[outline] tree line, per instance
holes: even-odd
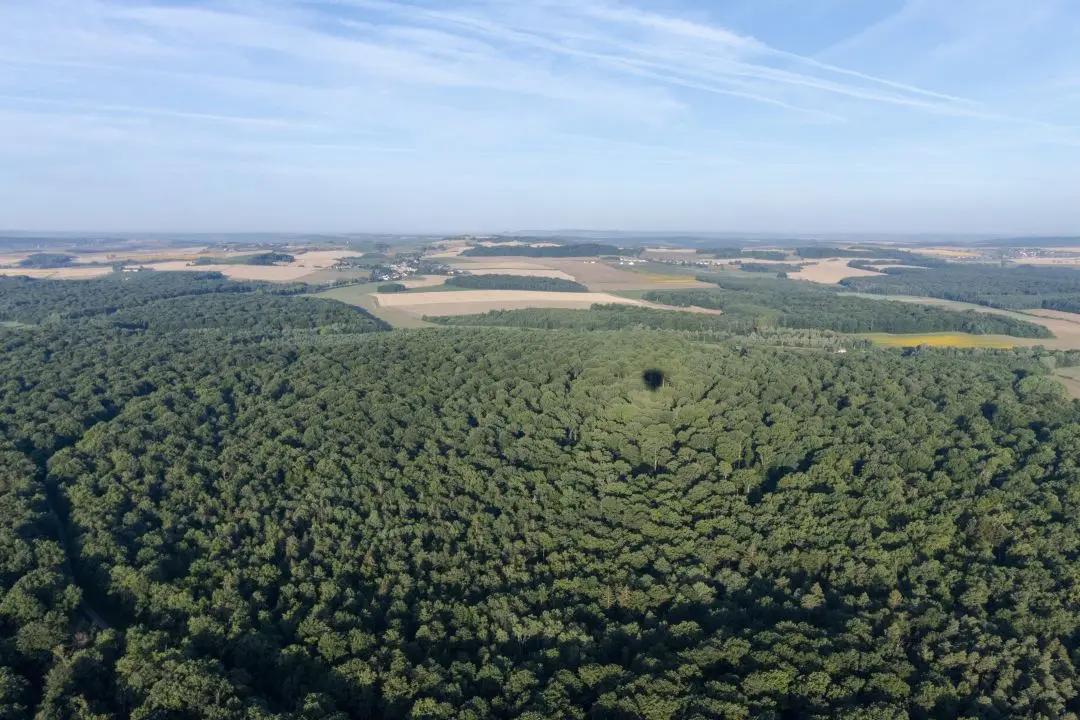
[[[217,272],[199,272],[195,271],[165,272],[146,271],[134,273],[115,273],[89,280],[42,280],[23,277],[0,277],[0,320],[33,324],[105,315],[168,298],[217,294],[237,294],[257,292],[276,295],[294,295],[306,292],[310,289],[308,285],[234,281]]]
[[[715,276],[703,276],[698,279],[717,284],[716,290],[651,291],[644,296],[647,301],[682,307],[697,307],[720,310],[735,318],[752,321],[761,326],[818,329],[849,333],[884,332],[889,333],[962,332],[976,334],[1003,334],[1017,337],[1048,338],[1054,335],[1044,326],[1010,317],[972,311],[956,311],[920,304],[896,302],[851,296],[829,288],[787,280],[745,280]]]
[[[483,275],[456,275],[449,278],[445,284],[450,286],[468,289],[491,290],[508,290],[562,292],[588,292],[588,287],[575,281],[562,278],[505,274],[487,274]]]
[[[588,310],[537,308],[514,310],[495,310],[482,314],[452,316],[424,317],[424,321],[442,325],[480,327],[507,327],[596,331],[657,330],[677,332],[694,339],[707,342],[730,341],[788,347],[809,347],[835,350],[870,346],[870,342],[827,331],[760,326],[753,318],[615,304],[595,304]]]
[[[291,263],[295,261],[295,256],[286,253],[276,252],[265,252],[255,254],[224,257],[200,257],[193,261],[193,265],[252,265],[263,266],[281,263]]]
[[[930,271],[910,268],[887,268],[885,276],[848,278],[840,283],[851,290],[884,295],[899,294],[932,297],[1014,310],[1035,309],[1049,309],[1080,313],[1080,269],[1062,267],[1018,266],[1008,267],[951,263]]]

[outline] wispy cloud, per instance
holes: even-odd
[[[0,156],[26,162],[37,153],[43,167],[65,153],[103,156],[102,173],[127,166],[125,178],[158,160],[165,167],[223,169],[277,167],[365,179],[425,177],[450,185],[460,177],[487,178],[493,188],[521,167],[556,186],[564,173],[579,173],[603,182],[649,184],[657,170],[672,174],[682,167],[704,184],[762,167],[779,173],[907,168],[916,173],[918,158],[970,163],[976,147],[1006,154],[1053,145],[1068,153],[1080,143],[1068,90],[1055,84],[1080,72],[1066,39],[1079,26],[1080,12],[1063,0],[956,0],[907,0],[841,41],[792,36],[786,24],[730,24],[712,4],[688,0],[683,14],[650,0],[449,0],[437,3],[413,0],[36,0],[0,5]],[[818,14],[841,12],[848,2],[789,1],[792,15],[812,6]],[[1037,50],[1038,62],[1024,60],[1020,50]],[[668,175],[664,187],[691,181]],[[998,80],[978,68],[992,62]],[[138,153],[116,152],[127,141]]]

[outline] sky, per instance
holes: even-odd
[[[704,232],[1080,234],[1080,3],[1075,0],[233,0],[0,0],[0,229],[117,231],[500,232],[566,228]]]

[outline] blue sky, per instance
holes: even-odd
[[[0,0],[0,228],[68,230],[493,231],[557,228],[774,232],[925,232],[1080,233],[1080,4],[1074,0],[734,0],[662,2],[594,0]]]

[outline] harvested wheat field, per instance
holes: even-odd
[[[380,308],[398,309],[417,316],[425,315],[436,316],[477,314],[495,310],[542,308],[588,309],[595,304],[623,304],[645,306],[644,302],[604,293],[586,293],[482,290],[450,292],[373,294],[372,297]]]
[[[1080,325],[1080,314],[1063,311],[1046,309],[1032,309],[1030,310],[1025,310],[1024,313],[1043,317],[1056,319]]]
[[[462,267],[461,269],[465,270],[474,275],[487,275],[504,274],[528,277],[543,277],[563,279],[574,281],[574,277],[562,271],[553,269],[525,268],[484,268]]]
[[[463,241],[453,241],[455,242],[443,243],[437,252],[426,256],[432,259],[441,259],[454,258],[459,256],[471,246]]]
[[[340,250],[333,250],[302,252],[295,255],[295,260],[291,265],[313,269],[324,269],[329,268],[336,264],[339,259],[346,257],[358,257],[363,255],[364,253],[358,251]]]
[[[575,280],[573,276],[563,271],[550,266],[546,261],[524,258],[494,259],[485,258],[473,260],[462,258],[453,263],[454,268],[476,275],[503,274],[537,277],[548,277]]]
[[[1016,261],[1017,264],[1030,264],[1030,266],[1077,266],[1080,262],[1080,256],[1073,258],[1026,258]]]
[[[441,286],[446,283],[447,277],[433,275],[431,276],[416,276],[400,281],[400,283],[409,289]]]
[[[948,258],[953,259],[979,259],[978,252],[967,249],[952,247],[921,247],[914,250],[921,254]]]
[[[0,275],[13,276],[21,276],[39,279],[89,279],[104,276],[114,271],[108,266],[83,267],[73,266],[62,268],[44,268],[40,269],[30,268],[0,268]]]
[[[790,279],[805,280],[825,284],[836,284],[845,278],[854,277],[879,276],[880,273],[848,267],[849,259],[828,259],[805,266],[798,272],[789,274]]]
[[[194,247],[172,248],[164,248],[148,250],[136,250],[128,251],[123,249],[104,252],[80,253],[73,253],[74,263],[79,264],[110,264],[116,262],[143,263],[161,262],[171,260],[189,260],[200,256],[205,251],[205,247],[195,246]],[[218,253],[213,256],[226,256],[228,253]]]
[[[242,280],[257,280],[273,282],[293,282],[316,271],[312,268],[294,265],[271,265],[267,266],[253,265],[195,265],[185,261],[172,261],[160,263],[154,263],[143,267],[158,271],[218,272],[231,279]]]
[[[745,263],[759,265],[779,265],[794,264],[796,261],[788,260],[775,260],[751,258],[702,258],[702,261],[712,265],[739,265]]]
[[[576,278],[566,272],[551,268],[547,268],[536,265],[528,265],[520,263],[494,264],[488,263],[472,264],[456,263],[455,268],[469,273],[473,275],[491,275],[500,274],[533,277],[548,277],[574,281]]]

